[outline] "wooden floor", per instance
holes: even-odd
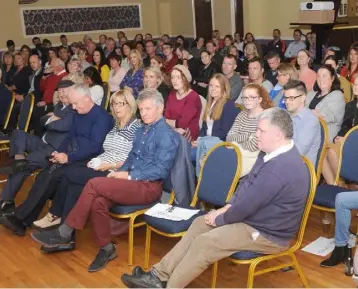
[[[0,226],[0,287],[124,287],[120,279],[121,274],[130,272],[132,267],[127,266],[127,234],[113,239],[117,244],[118,257],[107,265],[106,269],[96,273],[88,273],[87,268],[95,256],[98,249],[93,241],[90,226],[77,234],[77,247],[74,251],[54,254],[43,254],[39,249],[39,245],[30,238],[30,229],[25,237],[18,237],[13,235]],[[308,280],[310,287],[341,288],[355,287],[350,277],[345,276],[343,265],[328,269],[319,267],[319,263],[323,258],[299,251],[297,255],[299,261]],[[237,288],[246,286],[247,266],[233,266],[226,260],[220,261],[217,287]],[[254,282],[254,287],[273,287],[280,288],[285,287],[289,288],[302,287],[296,271],[285,272],[278,271],[257,277]],[[161,237],[153,233],[151,263],[159,261],[174,245],[178,240]],[[310,217],[304,240],[304,245],[318,238],[322,233],[319,221],[319,214],[313,210]],[[144,228],[140,228],[135,231],[135,256],[134,261],[136,265],[143,265],[145,233]],[[188,286],[201,288],[210,286],[211,271],[210,268]],[[24,196],[24,192],[21,192],[19,202]],[[24,190],[30,186],[29,180]],[[356,217],[353,222],[357,222]]]

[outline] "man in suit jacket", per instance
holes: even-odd
[[[54,112],[46,115],[42,121],[46,131],[41,138],[27,133],[23,131],[17,130],[12,134],[10,142],[10,156],[15,158],[9,165],[0,168],[0,174],[9,174],[8,180],[2,193],[2,200],[0,204],[0,215],[9,209],[14,207],[14,198],[21,187],[27,176],[31,175],[36,169],[41,169],[48,165],[48,158],[53,152],[57,150],[62,142],[66,137],[72,126],[74,111],[67,98],[68,90],[74,83],[68,80],[64,80],[59,83],[58,87],[59,97],[61,102],[56,105]]]
[[[42,100],[42,93],[40,87],[40,82],[43,75],[42,62],[41,58],[37,55],[32,55],[29,60],[30,64],[31,67],[33,72],[29,79],[30,83],[30,86],[29,93],[34,93],[35,99],[35,104],[36,104]]]

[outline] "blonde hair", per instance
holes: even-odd
[[[14,51],[13,56],[15,62],[15,57],[18,56],[20,56],[23,60],[23,66],[27,66],[28,64],[28,60],[26,56],[25,57],[24,53],[17,51],[19,52],[15,52]]]
[[[259,57],[259,54],[256,46],[255,43],[247,43],[247,45],[246,45],[244,50],[244,54],[247,58],[247,50],[249,46],[253,46],[254,48],[254,57]]]
[[[276,70],[282,74],[287,75],[289,75],[290,79],[294,80],[298,80],[299,78],[299,74],[297,70],[292,64],[288,63],[281,63]]]
[[[82,72],[77,72],[75,73],[71,73],[62,78],[62,80],[70,80],[74,82],[76,84],[83,84],[84,82],[84,76]],[[56,90],[53,95],[53,104],[55,105],[59,102],[58,91]]]
[[[158,81],[157,86],[158,87],[163,81],[163,77],[162,73],[159,68],[155,67],[146,67],[144,71],[144,76],[147,71],[154,73],[157,78]],[[145,84],[144,83],[144,88],[147,88]]]
[[[213,120],[215,121],[220,119],[223,111],[223,108],[226,102],[230,99],[230,95],[231,89],[228,79],[224,75],[217,73],[210,78],[209,85],[210,87],[210,82],[214,79],[215,79],[219,82],[221,91],[221,96],[217,101],[212,109],[211,108],[213,101],[213,99],[210,93],[208,93],[208,99],[207,104],[204,111],[203,118],[204,122],[206,120],[208,116]]]
[[[132,117],[134,117],[136,116],[137,108],[136,100],[131,92],[125,89],[124,90],[120,90],[116,92],[111,96],[110,100],[111,104],[113,100],[118,98],[122,100],[127,102],[130,108],[130,112]],[[120,125],[119,119],[118,119],[113,111],[113,107],[111,105],[111,112],[116,121],[116,126],[119,127]]]
[[[129,54],[129,59],[131,55],[134,54],[136,55],[139,61],[139,63],[138,67],[141,68],[143,67],[143,62],[141,52],[140,54],[139,50],[136,49],[132,49]]]

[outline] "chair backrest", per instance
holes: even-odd
[[[241,175],[242,162],[241,153],[238,147],[232,143],[222,142],[212,147],[204,158],[204,162],[201,169],[197,185],[191,206],[196,206],[198,200],[204,201],[216,206],[224,206],[233,194],[237,186],[237,184]]]
[[[203,96],[199,95],[201,102],[202,106],[201,111],[199,123],[200,128],[202,127],[203,119],[203,117],[205,109],[207,102],[207,101]]]
[[[338,169],[337,171],[335,183],[337,186],[340,176],[346,180],[353,182],[358,183],[358,171],[357,167],[358,159],[358,126],[355,126],[347,133],[344,139],[339,157]]]
[[[15,95],[14,91],[12,94],[9,90],[9,93],[7,93],[1,96],[2,98],[2,105],[8,106],[7,112],[2,121],[3,125],[3,129],[7,129],[7,128],[10,118],[14,106],[15,100]]]
[[[244,108],[241,104],[237,103],[235,103],[236,108],[238,109],[239,113],[244,110]]]
[[[294,251],[298,250],[301,246],[303,239],[309,215],[315,195],[317,183],[315,170],[312,164],[306,157],[302,157],[303,160],[306,166],[309,176],[309,185],[307,189],[308,193],[305,206],[301,220],[301,222],[297,236],[296,243],[292,246],[290,250]]]
[[[26,132],[27,132],[32,114],[34,105],[34,96],[31,92],[31,94],[27,95],[24,100],[21,106],[20,113],[19,115],[17,128]]]
[[[340,86],[343,91],[344,96],[345,100],[346,103],[350,102],[352,99],[353,92],[352,87],[352,85],[345,77],[341,76],[339,78],[340,82]]]
[[[108,109],[110,98],[110,91],[109,84],[106,82],[104,82],[102,86],[104,91],[104,95],[102,100],[101,105],[105,110],[109,110]]]
[[[315,167],[317,182],[319,182],[321,177],[322,170],[323,164],[324,159],[328,143],[328,130],[326,122],[323,119],[319,118],[320,125],[321,131],[320,129],[321,135],[321,141],[319,149],[317,154],[317,158],[316,162]]]

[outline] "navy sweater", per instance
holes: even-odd
[[[309,182],[309,176],[306,168],[296,147],[294,147],[290,150],[277,156],[265,163],[263,159],[265,153],[261,152],[254,166],[249,174],[240,184],[238,189],[229,202],[232,206],[223,214],[216,217],[216,226],[222,226],[227,224],[240,223],[244,223],[254,228],[266,238],[274,242],[283,246],[287,246],[294,237],[298,230],[308,194]]]
[[[216,137],[218,137],[220,140],[225,141],[226,137],[234,122],[237,115],[238,115],[239,111],[240,110],[236,108],[234,101],[230,100],[228,100],[224,105],[221,117],[213,123],[213,127],[211,136]],[[202,128],[201,128],[199,137],[200,136],[202,137],[207,136],[207,128],[206,120],[203,120]]]
[[[57,152],[63,152],[68,154],[68,163],[86,160],[98,155],[103,152],[103,143],[108,132],[112,129],[114,124],[112,116],[100,106],[94,105],[92,109],[86,114],[80,114],[76,113],[73,118],[73,123],[70,131],[68,135],[61,144]]]

